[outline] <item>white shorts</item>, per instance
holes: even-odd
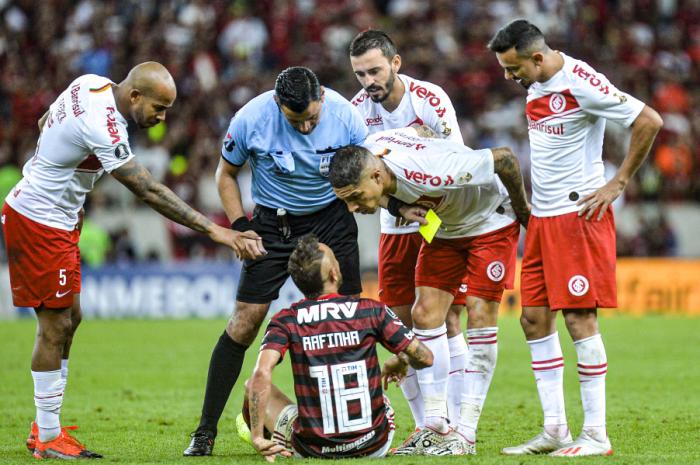
[[[290,404],[282,409],[275,423],[275,427],[272,436],[272,440],[278,444],[293,452],[295,458],[306,458],[293,448],[291,439],[292,439],[293,426],[298,416],[298,406],[295,404]],[[390,449],[394,435],[394,411],[389,402],[388,398],[385,396],[386,413],[389,422],[390,428],[386,444],[380,449],[364,457],[373,458],[381,458],[386,456]]]

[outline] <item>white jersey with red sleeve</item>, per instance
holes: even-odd
[[[505,227],[516,221],[508,196],[503,194],[497,182],[491,149],[473,150],[460,143],[440,139],[419,137],[413,127],[380,132],[369,136],[363,145],[381,158],[397,178],[397,190],[393,196],[409,204],[416,203],[433,209],[443,222],[436,236],[447,239],[482,235]]]
[[[562,54],[565,66],[545,83],[534,82],[528,90],[526,109],[531,150],[532,214],[542,217],[555,216],[577,211],[576,202],[605,184],[602,146],[606,120],[611,120],[628,127],[633,123],[644,107],[644,103],[630,95],[619,90],[602,74],[597,72],[586,63]]]
[[[431,83],[414,79],[400,73],[396,78],[401,80],[405,87],[405,92],[398,107],[392,112],[387,111],[380,102],[374,102],[365,90],[359,91],[351,101],[359,110],[368,129],[370,134],[392,129],[406,128],[414,124],[429,126],[435,132],[439,138],[451,140],[461,144],[463,140],[453,105],[447,94],[441,87]],[[412,233],[418,231],[418,226],[414,224],[406,226],[396,226],[396,218],[389,214],[385,209],[380,212],[381,226],[381,232],[387,234],[403,234]]]
[[[23,178],[7,196],[5,201],[17,212],[38,223],[63,230],[73,230],[78,221],[78,214],[84,203],[86,195],[105,171],[109,172],[123,165],[133,157],[128,140],[126,119],[117,110],[112,88],[113,84],[109,79],[95,75],[83,75],[73,81],[49,108],[48,116],[41,131],[35,154],[23,167]]]

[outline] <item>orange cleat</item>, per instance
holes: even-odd
[[[33,454],[35,458],[39,459],[50,458],[66,459],[89,458],[102,458],[102,455],[87,450],[84,445],[71,435],[69,431],[77,430],[78,426],[67,426],[62,428],[58,437],[45,443],[38,440],[38,433],[35,439],[35,446]]]
[[[39,436],[37,423],[34,420],[31,424],[31,427],[29,435],[26,441],[26,446],[30,453],[33,453],[35,449],[36,439]]]

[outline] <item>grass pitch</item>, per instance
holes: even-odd
[[[615,452],[614,457],[579,459],[540,457],[500,457],[499,448],[528,439],[540,430],[541,412],[531,369],[529,353],[515,316],[504,316],[500,321],[498,366],[481,420],[477,457],[447,458],[386,458],[397,465],[425,463],[534,464],[572,460],[586,463],[631,464],[700,464],[700,319],[655,316],[643,318],[617,317],[603,318],[601,325],[608,356],[608,428]],[[261,464],[265,461],[235,435],[234,421],[242,402],[242,381],[234,390],[220,425],[214,458],[186,458],[181,455],[198,420],[211,350],[225,325],[225,321],[132,321],[85,321],[79,330],[71,354],[69,381],[62,413],[62,424],[79,424],[78,438],[91,449],[106,455],[99,463],[140,464]],[[29,321],[0,322],[0,464],[34,463],[24,444],[34,412],[32,379],[28,369],[36,323]],[[568,420],[575,436],[579,433],[582,421],[574,348],[563,326],[559,328],[566,361],[565,383]],[[397,412],[397,443],[410,433],[413,426],[409,410],[398,388],[392,387],[388,393]],[[288,360],[276,370],[275,383],[292,395],[292,382]],[[249,375],[256,357],[256,346],[250,350],[242,376]],[[370,464],[369,459],[349,463]]]

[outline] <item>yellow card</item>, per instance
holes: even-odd
[[[420,225],[419,230],[420,233],[428,243],[431,243],[437,232],[442,222],[442,221],[432,209],[429,209],[425,217],[428,224]]]

